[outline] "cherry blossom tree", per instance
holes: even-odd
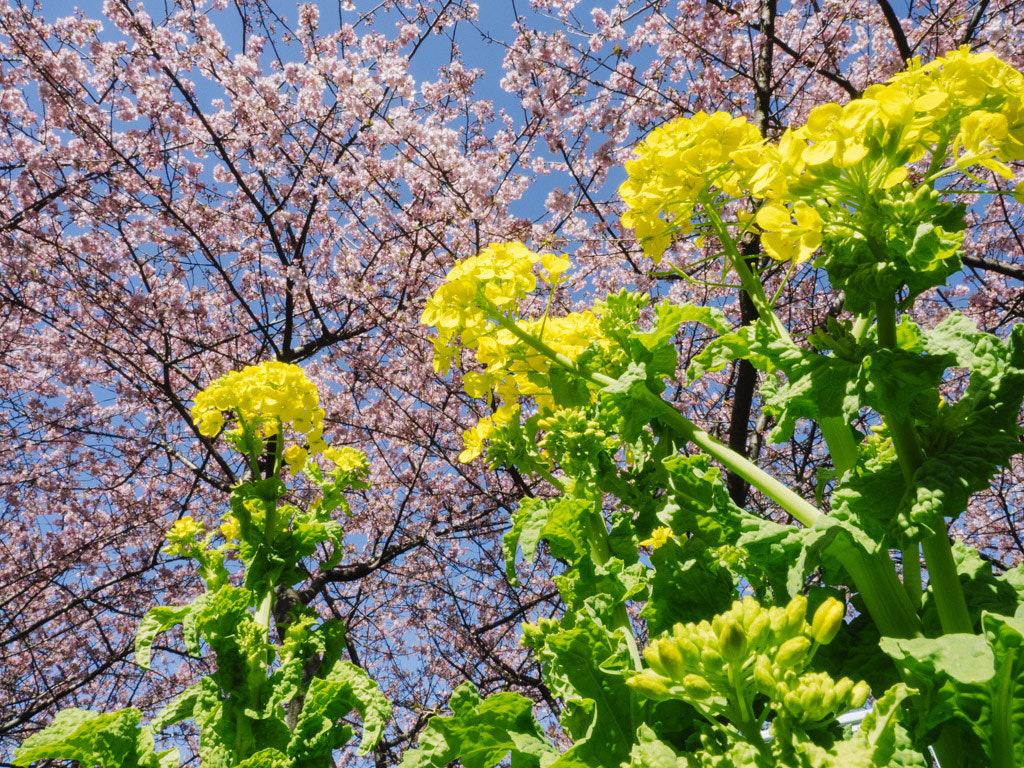
[[[553,609],[552,562],[541,560],[515,590],[505,580],[500,541],[517,498],[546,492],[509,469],[459,463],[463,431],[478,419],[457,378],[435,375],[430,340],[418,322],[424,301],[451,263],[491,242],[517,239],[575,255],[579,296],[633,285],[676,300],[716,302],[742,324],[754,311],[697,246],[682,244],[655,266],[619,222],[615,190],[633,141],[664,120],[701,110],[743,112],[773,136],[823,101],[848,98],[919,56],[930,58],[962,45],[990,47],[1018,67],[1024,66],[1023,4],[956,0],[927,4],[808,2],[534,1],[507,16],[464,0],[347,2],[330,11],[263,0],[158,3],[108,0],[99,11],[59,17],[43,4],[0,4],[0,316],[2,323],[0,490],[0,735],[6,752],[61,707],[156,706],[197,667],[167,644],[144,684],[130,659],[134,627],[149,605],[193,593],[182,563],[161,553],[164,532],[181,515],[216,520],[242,470],[222,444],[201,436],[188,415],[193,394],[225,371],[268,358],[299,363],[320,386],[330,439],[368,451],[373,482],[346,519],[347,555],[334,569],[312,571],[297,597],[347,622],[349,657],[381,681],[396,705],[397,719],[375,759],[391,764],[456,682],[469,677],[482,689],[519,688],[557,711],[533,663],[516,645],[519,621]],[[754,370],[739,366],[674,393],[679,408],[786,477],[810,499],[821,479],[813,424],[784,445],[767,445],[771,417],[760,408]],[[962,276],[930,298],[934,314],[964,308],[995,333],[1024,314],[1022,223],[996,201],[976,200],[979,233]],[[1024,556],[1019,465],[977,499],[962,534],[1003,565]],[[783,303],[807,333],[842,310],[842,297],[798,272],[783,287]],[[751,242],[747,254],[775,286],[788,276]],[[697,335],[679,339],[682,367],[703,342]],[[752,495],[748,503],[771,515],[767,501]],[[742,483],[732,482],[733,498],[747,497]]]

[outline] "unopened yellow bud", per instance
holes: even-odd
[[[864,705],[870,693],[870,688],[867,682],[863,681],[858,681],[853,687],[849,700],[849,704],[852,709],[858,709]]]
[[[833,689],[836,701],[841,707],[852,691],[854,686],[853,681],[849,678],[845,677],[837,681]]]
[[[663,700],[670,697],[670,692],[666,684],[654,673],[650,670],[644,670],[644,671],[628,679],[627,684],[645,697],[657,700]]]
[[[775,660],[778,665],[783,668],[792,667],[802,662],[810,648],[811,642],[807,637],[799,636],[788,640],[780,646],[776,654]]]
[[[711,671],[717,671],[721,669],[723,664],[723,659],[719,652],[714,648],[710,646],[705,646],[700,653],[701,662],[705,669]]]
[[[806,616],[807,600],[803,595],[798,595],[790,601],[785,610],[785,628],[788,633],[793,634],[800,632]]]
[[[656,643],[661,662],[667,672],[667,676],[672,678],[677,681],[682,679],[686,673],[686,668],[681,652],[674,641],[663,639]]]
[[[745,659],[747,648],[747,638],[743,629],[730,614],[725,621],[719,633],[719,641],[722,657],[732,665]]]
[[[701,700],[706,698],[712,694],[712,688],[706,679],[700,675],[692,674],[687,674],[683,680],[683,685],[687,693],[694,699]]]
[[[761,692],[769,696],[774,689],[776,682],[771,669],[771,664],[767,656],[760,654],[756,659],[753,668],[753,677]]]
[[[842,602],[829,596],[818,608],[815,612],[812,623],[811,634],[815,642],[824,645],[829,644],[835,637],[842,625],[845,614],[845,607]]]

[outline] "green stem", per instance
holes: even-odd
[[[819,426],[827,445],[838,479],[855,466],[858,458],[857,442],[854,438],[853,431],[848,423],[840,415],[830,417],[822,417],[819,421]]]
[[[935,533],[925,538],[921,545],[941,624],[944,633],[974,633],[973,626],[956,569],[949,537],[946,531],[944,519],[940,514],[934,522]],[[888,414],[882,413],[883,418],[890,434],[907,487],[913,487],[917,470],[924,464],[925,456],[910,417],[895,418]],[[877,309],[877,331],[880,344],[891,349],[897,349],[895,304],[891,299],[885,302],[879,302]],[[915,603],[919,603],[919,599],[911,599]]]
[[[918,543],[908,545],[902,549],[902,566],[904,587],[916,611],[921,607],[921,600],[923,591],[922,572],[920,561],[920,548]]]
[[[598,563],[606,563],[613,557],[608,540],[608,534],[604,519],[600,511],[600,498],[594,502],[592,510],[587,517],[585,531],[592,558]],[[618,603],[613,610],[613,617],[616,629],[622,629],[630,654],[634,668],[638,671],[643,668],[642,658],[633,631],[626,607],[623,603]]]
[[[737,665],[730,663],[728,674],[736,699],[730,708],[733,714],[733,724],[737,726],[749,744],[757,748],[764,758],[772,759],[769,747],[761,736],[760,727],[750,707],[750,703],[744,690]]]
[[[710,223],[723,247],[725,255],[740,279],[741,285],[750,298],[762,320],[770,324],[780,338],[787,341],[792,341],[788,331],[775,313],[759,278],[752,273],[746,261],[747,257],[740,253],[726,226],[711,201],[706,201],[704,207]]]
[[[1014,710],[1011,687],[1014,683],[1012,673],[1018,648],[1012,647],[1006,650],[1006,657],[1000,664],[1001,668],[993,698],[991,733],[991,755],[993,768],[1014,768],[1014,747],[1013,724]]]

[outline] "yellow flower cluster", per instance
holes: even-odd
[[[521,243],[491,244],[477,255],[455,265],[448,274],[444,283],[428,301],[420,322],[437,328],[439,336],[435,341],[434,369],[446,374],[461,348],[473,350],[483,370],[464,373],[463,386],[470,397],[491,399],[496,395],[503,404],[492,414],[464,433],[464,448],[459,461],[468,462],[482,454],[487,439],[500,427],[519,416],[519,397],[533,397],[541,411],[553,409],[554,401],[543,380],[551,365],[550,358],[532,348],[510,330],[497,324],[496,312],[512,320],[523,299],[538,287],[538,278],[554,286],[563,282],[570,263],[566,257],[533,253]],[[573,360],[594,341],[601,338],[599,320],[592,312],[532,320],[513,320],[522,332],[539,340],[555,352]]]
[[[225,425],[225,413],[232,412],[237,422],[234,437],[245,433],[265,439],[277,434],[287,427],[303,436],[304,445],[293,443],[283,448],[283,457],[294,473],[300,470],[310,454],[322,453],[327,447],[322,437],[324,412],[320,407],[316,388],[299,366],[278,362],[267,362],[231,372],[213,382],[197,395],[190,414],[201,435],[214,438]]]
[[[478,337],[493,330],[479,300],[481,295],[503,311],[514,312],[521,300],[537,287],[537,278],[532,269],[543,258],[519,242],[490,245],[475,256],[458,263],[448,272],[444,284],[438,288],[428,301],[421,317],[421,323],[437,328],[440,337],[435,341],[434,369],[442,374],[447,372],[458,349],[451,344],[454,335],[460,335],[465,346],[472,346]]]
[[[630,178],[619,187],[619,193],[628,208],[621,220],[624,226],[633,228],[646,253],[657,262],[673,236],[692,232],[694,208],[710,190],[735,198],[749,186],[753,172],[759,164],[756,159],[764,142],[760,132],[743,118],[735,118],[724,112],[709,114],[701,112],[690,118],[682,118],[656,128],[635,152],[635,158],[624,164]]]
[[[646,252],[657,261],[673,236],[692,232],[695,206],[748,196],[767,201],[755,221],[762,232],[765,251],[778,260],[807,261],[818,248],[831,216],[840,219],[859,207],[866,191],[893,188],[908,179],[908,166],[931,155],[932,170],[940,174],[948,152],[954,168],[969,175],[971,168],[981,166],[1009,180],[1013,175],[1006,162],[1024,159],[1024,76],[991,53],[975,54],[964,48],[924,65],[914,60],[907,71],[866,90],[863,96],[846,104],[825,104],[813,109],[804,125],[787,131],[777,144],[763,142],[754,127],[722,113],[700,114],[658,127],[635,151],[636,158],[625,165],[630,178],[618,190],[627,206],[622,223],[633,227]],[[933,184],[935,175],[922,183]]]

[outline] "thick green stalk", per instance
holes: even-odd
[[[924,540],[921,547],[925,560],[942,628],[945,633],[974,633],[973,626],[955,565],[950,540],[945,528],[944,518],[940,515],[933,523],[936,532]],[[907,485],[912,487],[916,471],[924,464],[925,457],[910,417],[898,418],[882,413],[894,447]],[[896,314],[894,302],[890,301],[884,303],[880,302],[877,311],[877,330],[879,343],[891,349],[897,348],[896,331]]]

